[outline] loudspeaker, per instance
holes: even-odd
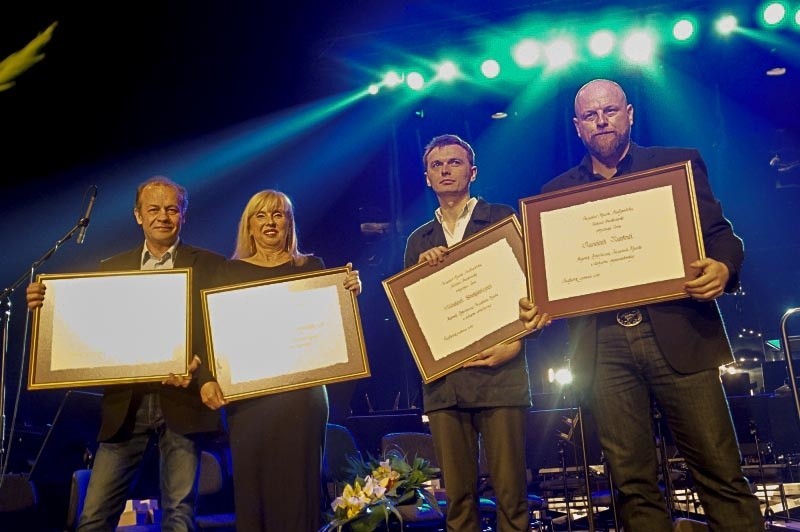
[[[798,421],[792,395],[762,394],[754,396],[729,397],[728,401],[737,436],[743,455],[758,455],[753,449],[755,442],[753,431],[755,430],[764,454],[767,444],[771,444],[772,451],[776,455],[800,453],[800,425]]]
[[[749,373],[744,372],[735,374],[723,373],[721,378],[725,392],[727,397],[738,396],[745,396],[750,394],[751,386],[750,376]]]
[[[783,360],[776,361],[764,362],[762,365],[762,369],[764,384],[764,391],[767,393],[773,393],[782,386],[789,383],[787,363]],[[800,382],[800,360],[793,359],[793,369],[796,379]]]
[[[779,395],[777,394],[769,398],[767,410],[772,432],[772,440],[774,444],[774,450],[778,455],[793,454],[800,454],[800,424],[791,394],[787,394]]]
[[[26,511],[33,510],[36,505],[37,499],[34,487],[25,475],[8,474],[3,476],[0,480],[0,513]]]

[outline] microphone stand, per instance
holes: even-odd
[[[588,461],[588,456],[584,429],[584,425],[581,406],[578,405],[576,419],[579,432],[584,476],[584,487],[586,491],[587,511],[587,519],[590,532],[595,532],[594,513],[591,486],[590,471],[590,465]]]
[[[758,460],[758,468],[764,496],[764,501],[765,505],[764,516],[767,522],[772,523],[772,512],[770,506],[769,496],[766,484],[766,478],[763,463],[760,438],[759,438],[757,426],[753,420],[749,420],[748,424],[750,433],[753,437],[756,449]]]
[[[0,487],[2,485],[8,464],[11,443],[13,439],[9,437],[6,447],[6,377],[5,373],[8,344],[9,328],[11,317],[11,294],[25,282],[32,283],[36,272],[63,244],[82,228],[87,226],[89,222],[89,217],[81,217],[78,222],[43,255],[31,265],[30,269],[20,276],[15,282],[0,293],[0,307],[7,307],[0,314],[0,320],[2,320],[2,342],[0,342]],[[21,391],[24,362],[25,341],[23,341],[19,378],[15,405],[18,404],[19,395]],[[16,415],[16,407],[15,414],[12,420],[9,436],[13,433]],[[26,318],[25,331],[27,335],[28,323]]]
[[[660,411],[654,399],[653,400],[651,406],[656,434],[658,452],[661,462],[661,472],[663,477],[664,487],[664,495],[668,508],[669,513],[672,518],[675,512],[673,496],[673,489],[669,465],[669,461],[662,429],[662,419]]]

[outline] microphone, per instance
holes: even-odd
[[[98,188],[95,184],[89,188],[92,190],[84,216],[80,219],[78,223],[80,227],[78,233],[76,240],[76,244],[83,244],[88,226],[90,221],[90,217],[98,192]]]

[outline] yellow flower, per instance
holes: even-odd
[[[380,482],[369,476],[365,477],[365,484],[363,490],[364,494],[367,495],[370,499],[372,501],[383,498],[386,491],[386,487],[380,483]]]
[[[386,460],[379,462],[379,467],[373,470],[373,475],[375,479],[379,480],[382,486],[388,489],[390,489],[400,477],[400,473],[391,469],[390,460]]]
[[[358,482],[355,482],[354,485],[347,484],[343,490],[342,496],[336,498],[331,504],[333,511],[337,514],[344,513],[348,519],[357,516],[370,501],[370,498],[364,492]]]
[[[351,484],[344,484],[342,494],[331,503],[332,513],[329,517],[329,522],[324,528],[325,532],[332,532],[349,523],[359,523],[359,530],[373,531],[383,522],[387,522],[392,515],[399,515],[395,506],[405,504],[427,504],[433,507],[438,507],[433,495],[425,489],[425,483],[439,473],[439,469],[431,467],[428,461],[417,457],[409,464],[404,457],[390,456],[385,460],[371,459],[365,461],[360,458],[348,458],[355,478]]]

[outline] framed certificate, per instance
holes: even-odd
[[[512,215],[449,248],[447,260],[435,266],[424,263],[415,265],[383,281],[383,285],[422,377],[423,382],[428,383],[455,370],[489,347],[524,336],[527,332],[519,318],[519,299],[526,295],[526,284],[522,235],[517,217]]]
[[[201,292],[210,363],[225,397],[230,401],[370,376],[370,372],[356,298],[343,284],[348,268],[342,267],[205,290]]]
[[[65,388],[136,382],[159,382],[171,373],[178,375],[188,375],[190,335],[191,269],[158,270],[68,274],[64,275],[40,274],[36,279],[47,286],[46,298],[43,306],[34,312],[30,358],[28,389]]]
[[[520,203],[524,233],[529,292],[540,311],[549,313],[551,317],[569,317],[687,297],[682,285],[697,274],[688,264],[705,256],[690,160],[607,180],[522,199]]]

